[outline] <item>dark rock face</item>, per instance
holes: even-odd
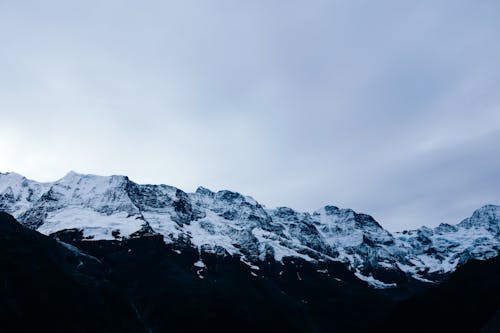
[[[44,205],[39,205],[28,210],[19,217],[19,218],[23,220],[25,225],[29,228],[35,230],[43,224],[45,219],[47,216],[47,207],[43,206]]]
[[[79,229],[65,229],[49,235],[53,238],[69,244],[69,243],[83,240],[84,239],[83,230]]]
[[[4,193],[0,195],[0,210],[4,210],[15,203],[16,199],[13,192],[11,188],[8,188]]]
[[[233,203],[237,201],[244,201],[244,197],[241,194],[234,192],[226,190],[222,190],[224,191],[220,191],[215,194],[216,199]]]
[[[126,184],[125,190],[133,203],[140,209],[144,209],[146,207],[157,208],[161,208],[172,204],[173,200],[167,195],[158,195],[163,193],[159,185],[146,185],[140,186],[128,180]]]

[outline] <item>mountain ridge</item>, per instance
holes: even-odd
[[[84,239],[99,239],[118,240],[146,233],[162,234],[166,243],[187,239],[200,252],[205,251],[241,257],[242,261],[257,266],[269,256],[279,262],[286,257],[295,257],[310,261],[338,261],[346,263],[360,278],[374,287],[383,288],[395,286],[401,273],[426,282],[436,281],[471,259],[487,259],[498,255],[500,248],[500,206],[487,205],[475,211],[471,217],[455,225],[442,224],[435,228],[422,227],[418,229],[393,233],[386,230],[371,216],[331,205],[325,206],[313,212],[298,212],[288,207],[266,208],[251,197],[227,190],[215,192],[200,186],[193,194],[168,185],[137,184],[125,176],[102,176],[78,174],[72,171],[57,181],[44,183],[33,181],[15,173],[0,174],[0,209],[15,216],[24,225],[48,235],[71,229],[81,230]]]

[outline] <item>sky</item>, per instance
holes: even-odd
[[[0,172],[15,171],[38,181],[55,181],[71,170],[102,175],[123,174],[140,183],[166,183],[190,192],[202,185],[213,190],[230,189],[249,195],[268,207],[287,206],[303,211],[313,211],[329,203],[372,215],[389,231],[458,222],[485,204],[500,204],[500,4],[497,0],[459,1],[317,1],[273,0],[259,1],[200,0],[164,1],[139,0],[59,1],[0,0]]]

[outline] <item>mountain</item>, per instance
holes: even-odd
[[[207,331],[228,332],[360,332],[385,331],[480,331],[493,333],[498,327],[499,304],[497,295],[500,207],[491,205],[480,208],[470,217],[455,225],[443,224],[437,227],[390,233],[370,216],[329,205],[311,213],[299,212],[287,207],[268,209],[250,197],[229,191],[214,192],[201,187],[191,194],[167,185],[140,185],[123,176],[104,177],[71,172],[60,180],[48,183],[35,182],[15,173],[0,174],[0,212],[0,241],[0,331],[101,332],[191,332]]]
[[[143,185],[135,183],[125,176],[108,176],[83,175],[71,172],[60,180],[48,183],[35,182],[15,173],[0,174],[0,209],[16,217],[23,225],[47,235],[60,235],[70,233],[84,240],[128,240],[145,235],[162,235],[166,245],[185,244],[199,253],[200,259],[194,263],[202,272],[206,263],[201,259],[203,252],[236,258],[256,272],[271,261],[282,264],[288,259],[295,259],[317,265],[340,262],[345,264],[357,278],[376,288],[388,288],[403,285],[410,279],[428,283],[440,281],[461,265],[472,259],[488,259],[498,255],[500,248],[500,207],[491,205],[480,208],[469,218],[456,225],[443,224],[433,229],[425,227],[415,230],[390,233],[369,215],[357,213],[350,209],[341,209],[334,206],[326,206],[311,213],[298,212],[286,207],[268,209],[250,197],[226,190],[214,192],[200,186],[193,194],[167,185]]]

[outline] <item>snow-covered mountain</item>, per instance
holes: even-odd
[[[165,185],[143,185],[132,182],[125,176],[108,176],[83,175],[71,172],[60,180],[48,183],[35,182],[15,173],[0,173],[0,210],[11,214],[26,226],[48,235],[68,229],[80,229],[87,240],[107,240],[120,239],[155,233],[163,235],[165,243],[186,242],[201,251],[237,256],[251,267],[258,269],[260,262],[273,259],[279,262],[285,257],[297,257],[313,262],[342,261],[360,278],[377,287],[388,287],[394,285],[387,272],[406,274],[418,280],[433,280],[471,259],[487,259],[498,255],[500,248],[500,206],[487,205],[475,211],[472,216],[456,225],[442,224],[433,229],[425,227],[415,230],[391,233],[382,228],[371,216],[332,206],[326,206],[312,213],[298,212],[286,207],[267,209],[252,198],[230,191],[213,192],[200,186],[195,193],[186,193],[179,189]]]

